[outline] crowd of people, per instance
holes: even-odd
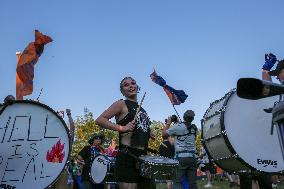
[[[114,138],[108,148],[103,149],[104,135],[100,133],[93,134],[88,143],[78,154],[75,158],[70,159],[65,169],[62,173],[57,181],[53,184],[52,188],[93,189],[104,189],[104,183],[94,183],[90,175],[92,163],[97,156],[103,154],[110,157],[115,157],[114,173],[113,178],[116,184],[109,184],[107,188],[134,189],[148,189],[155,188],[155,183],[153,179],[142,177],[137,166],[139,163],[139,157],[148,153],[148,145],[150,138],[155,139],[156,133],[152,132],[150,128],[151,123],[150,118],[145,109],[138,102],[137,95],[140,89],[135,80],[131,77],[125,77],[120,83],[120,90],[125,99],[116,101],[107,108],[96,120],[96,124],[102,128],[117,131],[119,135],[118,145]],[[216,166],[203,147],[197,152],[195,141],[198,130],[196,125],[192,123],[196,113],[192,110],[186,110],[183,115],[183,120],[181,120],[175,115],[168,117],[165,121],[165,125],[162,131],[163,141],[159,149],[159,155],[177,160],[179,163],[177,170],[176,179],[172,181],[165,181],[167,189],[180,189],[184,188],[197,189],[197,170],[199,167],[206,176],[207,182],[204,188],[211,188],[213,179],[216,172]],[[252,180],[257,180],[260,189],[269,189],[279,181],[277,176],[271,177],[271,175],[266,173],[250,174],[241,174],[237,175],[224,172],[231,186],[240,186],[241,189],[251,189],[253,184]],[[280,61],[275,70],[270,71],[276,62],[274,54],[269,54],[264,65],[262,73],[263,79],[271,81],[271,76],[276,76],[282,84],[284,80],[284,60]],[[74,123],[71,114],[71,110],[67,109],[66,112],[69,119],[71,142],[72,143],[74,139]],[[5,99],[5,103],[15,99],[10,95]],[[110,120],[115,117],[116,124]]]
[[[96,119],[96,123],[103,128],[119,132],[119,149],[116,158],[115,167],[115,179],[121,189],[125,189],[148,188],[154,188],[152,180],[141,177],[137,165],[138,162],[137,157],[147,154],[148,143],[150,138],[155,138],[155,133],[151,132],[150,127],[151,121],[145,110],[138,105],[137,94],[140,88],[132,77],[126,77],[120,83],[120,90],[125,99],[116,101],[109,107]],[[197,131],[196,125],[192,124],[195,114],[193,110],[187,110],[183,116],[183,120],[179,120],[177,116],[173,115],[167,119],[162,134],[164,140],[158,151],[160,155],[166,157],[173,158],[179,161],[176,178],[173,182],[167,180],[167,188],[179,189],[183,187],[193,189],[197,188],[196,180],[197,178],[197,171],[198,165],[205,174],[208,182],[204,187],[208,188],[212,187],[212,180],[213,176],[216,172],[214,162],[208,156],[204,148],[198,153],[196,150],[195,142]],[[272,188],[272,182],[271,175],[260,173],[256,175],[243,174],[237,175],[224,173],[230,182],[230,186],[240,186],[241,189],[252,188],[252,180],[258,180],[259,187],[267,189]],[[266,61],[263,67],[263,79],[267,79],[271,81],[271,76],[276,76],[282,83],[283,79],[284,61],[280,61],[275,71],[269,71],[275,63],[273,54],[269,54],[269,59],[272,59],[272,62]],[[78,156],[78,160],[84,162],[82,165],[87,166],[92,160],[90,152],[98,153],[102,153],[100,148],[93,149],[89,146],[81,150]],[[102,186],[92,184],[87,175],[90,171],[83,168],[82,178],[83,182],[83,188],[99,188]],[[109,121],[115,117],[116,123]]]

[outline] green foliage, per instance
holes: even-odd
[[[162,141],[163,141],[162,136],[162,129],[164,126],[165,125],[161,122],[153,121],[151,126],[150,127],[152,132],[156,133],[156,139],[154,140],[150,139],[148,147],[151,149],[157,150],[158,152],[159,148],[159,147]]]
[[[195,143],[196,145],[196,150],[198,153],[198,155],[202,146],[201,132],[202,131],[198,130]]]
[[[110,143],[112,138],[118,138],[118,133],[110,130],[103,129],[97,125],[95,124],[95,120],[92,113],[86,108],[85,108],[83,116],[79,116],[75,121],[75,137],[74,142],[72,146],[71,156],[76,156],[84,146],[88,145],[88,141],[90,138],[94,133],[102,133],[105,137],[104,145],[107,147]]]

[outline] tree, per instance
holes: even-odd
[[[153,131],[156,132],[156,139],[154,140],[150,139],[148,147],[151,149],[159,151],[159,147],[163,140],[162,137],[162,130],[164,126],[164,124],[162,122],[158,121],[153,121],[150,127],[152,132]]]
[[[88,145],[88,141],[93,134],[96,133],[100,133],[104,135],[105,137],[104,144],[106,148],[110,143],[112,138],[118,138],[118,133],[110,130],[103,129],[97,125],[96,126],[95,120],[92,113],[86,108],[84,110],[84,115],[82,116],[77,117],[75,121],[75,137],[74,142],[72,146],[71,156],[76,156],[79,152],[84,146]]]
[[[199,155],[200,150],[202,146],[201,131],[199,130],[198,129],[195,143],[196,145],[196,150]]]

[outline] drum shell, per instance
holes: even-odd
[[[233,157],[234,155],[232,152],[233,149],[228,145],[228,139],[224,137],[222,133],[221,126],[222,113],[219,113],[214,116],[208,119],[206,124],[203,127],[202,131],[206,130],[209,132],[202,132],[203,143],[205,147],[208,154],[210,154],[211,158],[215,160],[213,161],[223,169],[229,172],[249,171],[250,169],[249,167],[245,166],[243,162],[240,159]],[[227,157],[232,157],[230,158],[225,158]]]

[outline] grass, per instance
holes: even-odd
[[[240,187],[235,187],[235,186],[231,188],[229,186],[230,183],[227,181],[221,181],[223,180],[219,181],[219,180],[217,181],[213,181],[212,184],[213,187],[209,188],[212,189],[237,189]],[[208,182],[205,180],[200,179],[197,181],[198,189],[202,189],[204,188],[203,186]]]
[[[228,181],[220,180],[216,180],[218,181],[213,181],[212,184],[214,186],[209,189],[238,189],[241,187],[233,186],[235,187],[230,187]],[[198,189],[204,189],[204,185],[208,182],[205,180],[200,179],[197,181]],[[284,184],[283,182],[279,184],[278,185],[276,188],[273,189],[284,189]]]

